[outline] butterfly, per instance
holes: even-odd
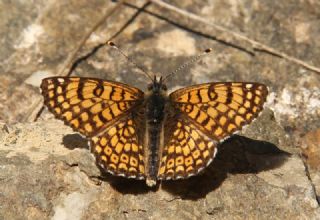
[[[98,165],[113,175],[145,180],[147,185],[151,187],[156,185],[158,181],[184,179],[198,174],[211,163],[217,152],[217,145],[254,120],[262,110],[269,90],[264,84],[251,82],[217,82],[201,84],[179,89],[169,94],[165,82],[166,78],[154,76],[145,93],[139,89],[123,83],[95,78],[71,77],[51,77],[43,79],[41,86],[45,106],[53,113],[55,117],[62,120],[76,131],[87,137],[91,151],[95,156]]]

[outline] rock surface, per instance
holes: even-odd
[[[232,39],[229,35],[150,4],[144,12],[138,13],[136,6],[142,7],[145,2],[140,0],[132,1],[102,23],[83,46],[77,57],[87,54],[96,46],[115,36],[114,41],[120,45],[127,54],[149,71],[163,75],[172,71],[195,55],[209,47],[213,48],[213,53],[175,75],[167,84],[171,90],[192,84],[214,81],[255,81],[267,84],[270,90],[267,109],[258,120],[246,129],[243,133],[228,140],[221,146],[216,159],[201,176],[185,181],[163,183],[157,190],[149,190],[143,182],[130,181],[101,174],[87,148],[86,141],[56,120],[45,111],[37,123],[31,122],[38,104],[42,99],[38,86],[43,77],[56,75],[90,29],[115,5],[114,1],[96,0],[89,1],[81,0],[35,0],[31,1],[0,1],[0,8],[0,219],[41,219],[45,218],[62,219],[121,219],[125,218],[154,219],[164,218],[207,219],[245,218],[258,219],[319,219],[320,182],[319,135],[320,102],[319,75],[278,57],[256,51],[254,56],[249,52],[250,46],[240,40]],[[220,0],[210,1],[174,0],[171,4],[199,15],[216,23],[319,67],[320,45],[318,38],[320,34],[320,2],[314,0],[306,1],[292,0],[276,2],[260,0],[248,1]],[[104,46],[78,64],[72,75],[96,77],[124,82],[145,90],[148,80],[113,49]],[[299,157],[301,148],[303,157]]]

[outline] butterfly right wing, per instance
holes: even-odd
[[[174,117],[169,117],[166,121],[165,127],[171,130],[165,134],[164,146],[158,175],[160,179],[172,179],[185,178],[197,174],[211,162],[216,152],[218,143],[224,140],[235,132],[241,130],[243,126],[250,123],[261,112],[268,93],[267,86],[257,83],[250,83],[224,82],[222,83],[209,83],[191,86],[177,90],[170,94],[170,102],[174,113]]]
[[[167,128],[164,135],[165,139],[164,140],[165,145],[163,149],[162,156],[158,173],[158,178],[162,180],[187,178],[191,176],[195,175],[205,168],[212,160],[215,156],[217,149],[218,142],[217,142],[209,137],[201,131],[185,117],[181,113],[177,113],[173,116],[167,118],[165,127]]]
[[[69,77],[51,77],[43,79],[41,86],[42,94],[44,97],[44,104],[48,107],[49,111],[53,113],[55,117],[62,120],[76,131],[88,137],[91,137],[103,131],[111,123],[118,118],[122,116],[143,101],[144,93],[138,89],[121,83],[91,78]]]

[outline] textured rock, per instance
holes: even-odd
[[[320,202],[320,173],[319,175],[320,169],[320,129],[318,129],[314,131],[311,131],[304,136],[302,140],[302,152],[306,162],[308,169],[309,174],[318,196],[318,202]]]
[[[305,156],[308,163],[312,169],[316,170],[320,170],[320,129],[317,129],[319,130],[311,131],[304,136],[302,140],[302,144],[303,154]]]

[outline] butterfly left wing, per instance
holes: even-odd
[[[128,115],[118,120],[113,124],[105,129],[103,132],[98,135],[91,138],[90,142],[90,146],[92,153],[96,156],[96,160],[98,164],[102,167],[108,172],[114,175],[123,176],[128,178],[145,179],[144,150],[141,141],[138,134],[140,129],[144,129],[137,126],[143,126],[143,124],[139,124],[138,120],[137,115],[134,116],[135,113],[129,113]]]
[[[268,93],[266,85],[256,83],[231,83],[210,83],[192,86],[178,90],[170,94],[170,99],[172,107],[176,113],[174,117],[169,117],[166,123],[165,127],[170,127],[170,133],[166,133],[160,166],[158,175],[160,179],[170,179],[185,178],[197,174],[211,162],[217,150],[216,149],[217,144],[237,131],[241,130],[243,126],[250,123],[261,112]]]
[[[138,136],[139,127],[143,127],[143,124],[138,126],[139,119],[141,118],[135,110],[141,108],[144,97],[144,93],[138,89],[122,83],[92,78],[68,77],[51,77],[43,80],[41,86],[45,104],[55,117],[62,120],[76,131],[86,136],[90,141],[91,150],[97,159],[97,163],[102,166],[105,170],[116,175],[141,179],[145,178],[143,155],[144,151],[141,144],[142,138]]]

